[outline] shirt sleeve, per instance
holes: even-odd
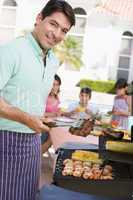
[[[14,62],[14,57],[11,52],[10,48],[8,48],[8,44],[6,47],[6,45],[4,46],[0,46],[0,91],[2,90],[9,80],[13,74],[14,66],[15,65]]]
[[[68,112],[74,111],[77,107],[78,107],[79,103],[80,102],[75,101],[71,102],[68,106]]]
[[[87,106],[89,107],[87,108],[89,112],[90,111],[94,114],[98,113],[99,111],[99,109],[95,106],[91,104]]]

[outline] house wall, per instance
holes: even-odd
[[[66,0],[71,4],[73,8],[80,7],[84,9],[87,13],[87,22],[85,30],[85,33],[82,34],[83,42],[83,53],[84,69],[82,68],[80,72],[81,76],[96,79],[111,79],[116,80],[118,62],[119,60],[119,51],[121,40],[121,36],[124,31],[129,31],[133,32],[133,23],[128,23],[124,21],[116,20],[115,18],[104,16],[105,15],[100,16],[95,13],[93,14],[94,9],[92,8],[102,1],[98,0],[90,0],[92,1],[84,0]],[[5,7],[0,5],[1,9],[0,10],[0,43],[3,43],[11,39],[16,36],[20,35],[23,31],[32,29],[33,28],[36,15],[48,0],[44,1],[45,0],[17,0],[18,6],[17,8],[11,7]],[[130,73],[129,80],[133,80],[133,75],[132,71],[133,67],[133,56],[132,56]],[[1,0],[0,3],[1,4],[3,0]]]
[[[122,38],[122,34],[126,31],[128,31],[132,32],[133,28],[132,22],[128,23],[122,20],[120,21],[118,18],[110,16],[99,15],[95,13],[92,13],[88,18],[87,22],[85,38],[84,39],[84,61],[87,73],[89,78],[107,80],[107,79],[116,80],[117,76],[117,71],[119,59],[119,53],[121,45]],[[132,79],[133,81],[132,76],[133,76],[132,69],[133,55],[132,53],[132,58],[130,66],[129,83]]]
[[[77,1],[73,0],[67,0],[67,2],[69,2],[72,6],[73,8],[80,7],[84,9],[87,13],[88,15],[90,10],[91,9],[101,1],[99,0],[90,0],[92,1],[84,0],[75,0]]]
[[[121,21],[118,25],[114,27],[114,30],[118,32],[117,33],[119,32],[119,40],[120,44],[118,49],[114,48],[112,61],[114,62],[111,62],[110,60],[109,67],[109,73],[108,75],[109,79],[114,80],[118,79],[117,78],[117,73],[119,62],[120,51],[120,47],[122,42],[122,37],[124,36],[122,36],[124,32],[128,31],[132,33],[133,33],[133,27],[132,23],[128,24],[125,23]],[[133,39],[132,42],[132,48],[131,53],[130,66],[129,73],[128,82],[129,82],[133,81]],[[114,47],[116,43],[114,41]]]
[[[4,43],[10,40],[15,36],[16,22],[16,7],[3,6],[1,3],[0,8],[0,43]]]

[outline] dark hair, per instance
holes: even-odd
[[[88,94],[91,99],[91,94],[92,90],[88,87],[83,87],[85,88],[81,88],[80,93],[80,94],[83,93]]]
[[[120,80],[119,78],[115,84],[115,89],[119,89],[126,88],[128,85],[127,80],[123,78],[120,78]]]
[[[65,14],[65,15],[68,19],[71,24],[71,26],[75,25],[75,17],[74,12],[72,8],[69,3],[64,0],[49,0],[48,2],[42,10],[41,12],[43,19],[48,16],[49,16],[55,12],[61,12]]]
[[[59,85],[61,85],[61,78],[56,74],[55,73],[54,80],[58,81]]]

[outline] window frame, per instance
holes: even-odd
[[[8,8],[16,8],[18,6],[16,1],[14,0],[12,1],[15,1],[16,5],[12,6],[14,5],[4,5],[4,4],[6,0],[4,0],[2,3],[1,7]],[[9,0],[11,1],[13,0]]]
[[[124,71],[128,72],[128,79],[129,81],[129,76],[131,69],[131,62],[132,58],[133,46],[133,36],[131,36],[124,35],[124,33],[129,32],[130,34],[130,31],[126,31],[122,34],[121,43],[123,39],[129,39],[127,40],[131,41],[131,49],[130,54],[125,54],[120,52],[119,55],[118,62],[117,71],[117,75],[115,76],[119,77],[118,76],[119,71],[123,71],[124,73]],[[125,58],[129,58],[129,67],[127,68],[123,68],[119,66],[120,60],[122,57]],[[131,34],[132,35],[132,31]]]

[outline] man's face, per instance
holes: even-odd
[[[34,29],[33,33],[36,39],[41,47],[42,48],[47,50],[48,49],[53,47],[63,40],[67,32],[70,30],[71,26],[70,22],[64,14],[60,12],[54,12],[54,13],[49,16],[48,16],[43,19],[42,18],[41,14],[38,15],[36,21],[36,25]]]

